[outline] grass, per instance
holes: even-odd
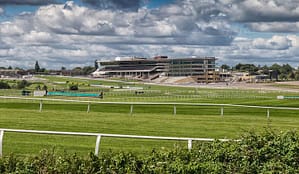
[[[165,108],[160,110],[147,107],[135,108],[136,112],[130,115],[128,106],[118,106],[119,110],[112,109],[98,110],[87,113],[78,109],[69,110],[65,109],[48,108],[40,113],[36,109],[10,108],[0,108],[0,127],[6,128],[19,129],[48,130],[78,132],[89,132],[119,134],[184,137],[229,138],[233,139],[238,137],[241,132],[252,130],[260,131],[269,126],[275,129],[298,129],[299,121],[296,116],[299,112],[291,111],[279,111],[271,113],[271,119],[267,120],[265,110],[255,109],[244,111],[237,110],[236,108],[225,108],[225,116],[221,117],[217,108],[197,108],[193,109],[187,106],[177,108],[177,115],[175,116],[168,112],[171,108]],[[60,151],[66,150],[69,152],[86,153],[93,150],[95,143],[95,137],[86,137],[35,135],[18,134],[14,133],[6,133],[4,139],[4,152],[7,153],[13,152],[23,154],[37,153],[40,149],[54,147]],[[104,137],[101,142],[101,151],[114,150],[122,150],[140,152],[150,151],[152,148],[171,147],[175,144],[180,144],[184,142],[172,142],[144,140],[135,140],[115,138],[106,138]]]
[[[298,111],[280,110],[270,110],[270,119],[268,120],[266,116],[266,109],[248,108],[224,107],[224,116],[220,117],[220,107],[202,106],[176,106],[176,116],[173,115],[173,105],[134,105],[133,115],[130,114],[130,105],[95,104],[91,104],[91,112],[87,114],[87,104],[43,101],[43,111],[39,113],[39,101],[20,100],[12,99],[1,99],[0,104],[0,128],[60,131],[83,132],[160,136],[187,137],[226,138],[236,139],[245,131],[253,130],[260,131],[267,127],[271,127],[278,130],[282,130],[299,129]],[[88,84],[97,84],[122,86],[126,85],[143,87],[145,93],[136,95],[134,91],[117,91],[114,89],[107,89],[104,93],[104,99],[92,98],[80,98],[74,97],[69,99],[104,101],[137,102],[173,102],[208,103],[222,103],[252,105],[273,106],[298,107],[299,100],[277,100],[276,95],[296,95],[296,93],[254,90],[226,89],[208,89],[198,88],[168,87],[156,85],[147,85],[129,82],[112,82],[93,80],[55,77],[47,76],[49,87],[56,81],[69,81]],[[12,152],[20,154],[31,154],[36,153],[44,148],[54,148],[60,152],[67,151],[82,154],[86,154],[94,149],[96,137],[87,137],[42,135],[11,133],[6,132],[4,138],[4,154],[8,154]],[[101,153],[110,149],[114,151],[132,151],[140,153],[152,150],[154,148],[170,148],[176,145],[180,145],[187,146],[187,142],[144,140],[102,137],[101,142]],[[13,90],[0,90],[0,95],[10,95],[19,96],[21,91]],[[91,87],[87,87],[83,90],[97,91],[101,89]],[[62,98],[60,97],[49,97],[52,98]]]

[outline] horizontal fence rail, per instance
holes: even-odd
[[[145,136],[133,135],[113,134],[95,133],[75,132],[65,132],[51,131],[31,130],[11,129],[0,128],[0,157],[4,154],[2,153],[3,145],[3,140],[4,132],[26,133],[37,134],[59,135],[82,136],[95,136],[96,138],[95,151],[95,155],[99,154],[100,145],[100,141],[102,137],[126,138],[138,139],[142,139],[163,140],[172,140],[183,141],[187,141],[188,145],[187,143],[188,150],[192,150],[192,141],[206,141],[211,142],[217,140],[222,142],[229,141],[241,141],[239,140],[222,139],[204,138],[192,138],[172,137],[152,136]]]
[[[50,101],[65,102],[86,103],[87,105],[87,112],[91,112],[91,104],[110,104],[127,105],[131,105],[130,110],[130,115],[134,114],[133,113],[134,107],[132,106],[137,105],[164,105],[173,106],[173,115],[176,115],[177,111],[176,105],[177,106],[219,106],[220,108],[220,115],[223,116],[224,114],[224,107],[232,107],[249,108],[253,108],[266,109],[266,114],[268,119],[270,116],[270,109],[277,110],[295,110],[299,111],[299,108],[293,107],[284,107],[264,106],[247,105],[233,104],[223,104],[203,103],[188,103],[168,102],[115,102],[95,101],[79,100],[59,99],[39,98],[18,97],[8,96],[0,96],[0,98],[5,99],[13,99],[28,100],[39,101],[39,111],[41,112],[43,108],[43,101]]]

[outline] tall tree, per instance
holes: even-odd
[[[35,72],[39,72],[40,71],[40,67],[38,61],[36,61],[35,66]]]
[[[98,67],[98,63],[96,59],[95,61],[95,65],[94,66],[96,70],[97,70],[99,66]]]
[[[222,64],[224,65],[221,65],[221,69],[228,70],[230,69],[230,66],[226,64]]]

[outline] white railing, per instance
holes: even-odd
[[[131,105],[130,110],[130,114],[133,114],[133,106],[136,105],[172,105],[173,107],[173,115],[176,115],[178,109],[175,107],[180,105],[183,106],[219,106],[220,108],[220,115],[223,116],[224,114],[224,107],[234,107],[249,108],[253,108],[266,109],[266,114],[268,119],[270,116],[270,109],[277,110],[298,110],[299,112],[299,108],[291,107],[284,107],[264,106],[245,105],[235,104],[223,104],[203,103],[185,103],[171,102],[173,103],[167,102],[115,102],[95,101],[74,100],[59,99],[39,98],[16,97],[7,96],[0,96],[0,98],[7,99],[11,99],[30,100],[39,101],[39,111],[41,112],[43,108],[43,101],[51,101],[68,102],[87,103],[87,112],[90,112],[92,103],[97,104],[114,104],[127,105]]]
[[[142,139],[163,140],[172,140],[183,141],[187,141],[187,146],[190,151],[192,148],[192,141],[214,141],[217,139],[209,138],[192,138],[172,137],[152,136],[146,136],[132,135],[112,134],[94,133],[74,132],[66,132],[50,131],[30,130],[10,129],[8,129],[0,128],[0,157],[2,156],[3,142],[4,131],[5,132],[28,133],[35,134],[39,134],[58,135],[62,135],[83,136],[94,136],[98,138],[96,138],[95,151],[95,155],[99,155],[100,144],[101,138],[104,137],[125,138]],[[218,139],[216,140],[223,141],[231,141],[228,139]],[[235,141],[240,141],[238,140],[232,140]]]

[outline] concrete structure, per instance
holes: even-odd
[[[0,69],[0,75],[1,79],[3,77],[18,77],[22,75],[23,73],[24,75],[24,71],[22,70],[7,69]]]
[[[193,78],[196,82],[200,83],[204,83],[219,82],[219,74],[215,70],[215,63],[216,59],[215,57],[193,58],[184,58],[170,59],[166,56],[158,56],[150,59],[133,57],[123,58],[116,58],[115,61],[98,61],[99,67],[92,75],[95,77],[114,77],[131,78],[145,80],[153,80],[162,76],[169,77],[189,77]]]

